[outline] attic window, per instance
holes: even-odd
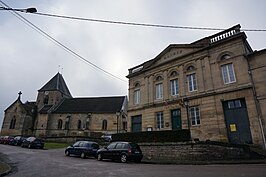
[[[229,54],[225,54],[221,56],[220,60],[225,60],[231,58],[231,56]]]

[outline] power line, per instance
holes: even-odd
[[[35,25],[24,17],[17,12],[15,11],[10,11],[11,13],[12,14],[28,26],[30,27],[46,38],[54,43],[58,46],[62,48],[66,51],[74,56],[87,64],[88,64],[97,69],[112,77],[124,82],[128,82],[121,78],[107,71],[93,63],[88,60],[74,51],[68,47],[51,36],[40,28]],[[9,6],[2,1],[0,0],[0,4],[1,3],[5,6],[9,8],[10,8]]]
[[[139,26],[147,27],[166,28],[178,29],[197,30],[204,30],[219,31],[226,30],[225,28],[221,28],[203,27],[198,27],[184,26],[166,25],[159,24],[143,23],[129,22],[117,21],[107,20],[88,18],[79,17],[60,15],[37,12],[33,14],[35,14],[43,16],[47,16],[51,17],[68,19],[75,20],[88,21],[92,22],[105,23],[122,25]],[[266,32],[266,29],[241,29],[242,31],[257,32]]]

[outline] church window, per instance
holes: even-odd
[[[49,96],[47,95],[45,95],[44,100],[44,105],[47,105],[49,100]]]
[[[60,120],[59,118],[58,123],[58,129],[62,129],[62,123],[63,123],[61,118]]]
[[[78,120],[78,124],[77,127],[80,131],[81,127],[81,120]]]
[[[103,120],[102,123],[102,130],[107,130],[107,120]]]
[[[14,116],[11,121],[9,129],[15,129],[16,119],[16,117]]]

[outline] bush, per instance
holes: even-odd
[[[139,132],[131,133],[133,132],[127,133],[112,134],[112,141],[124,141],[140,143],[145,142],[181,142],[190,141],[191,139],[189,130],[177,130],[175,131],[155,131]]]

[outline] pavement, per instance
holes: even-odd
[[[7,164],[8,159],[5,154],[0,153],[0,177],[4,176],[11,172],[12,168],[8,163]]]

